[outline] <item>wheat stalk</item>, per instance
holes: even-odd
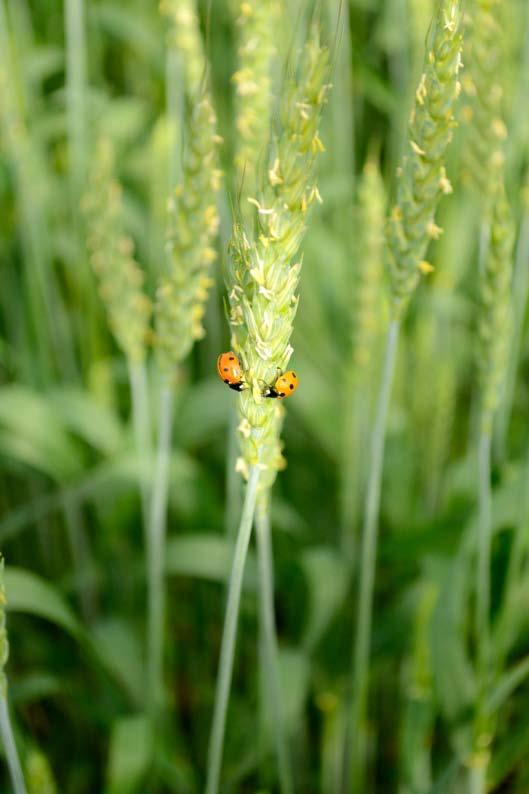
[[[14,794],[26,794],[26,788],[23,774],[14,738],[9,712],[7,692],[8,686],[5,670],[9,654],[9,647],[6,626],[6,608],[7,602],[4,581],[4,560],[0,557],[0,735],[3,745]]]

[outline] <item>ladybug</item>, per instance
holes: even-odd
[[[239,361],[236,355],[231,351],[218,355],[217,364],[217,371],[220,378],[232,389],[236,391],[242,391],[245,387],[243,380],[243,372]]]
[[[265,397],[282,399],[291,395],[297,389],[299,382],[298,377],[294,371],[288,371],[279,376],[272,387],[268,387],[264,394]]]

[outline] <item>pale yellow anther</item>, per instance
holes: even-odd
[[[251,426],[247,418],[243,417],[241,421],[238,426],[238,430],[245,438],[249,438],[251,434]]]
[[[435,223],[433,221],[427,224],[427,233],[430,238],[434,240],[438,240],[443,233],[444,230]]]
[[[427,275],[433,272],[434,268],[432,264],[425,260],[423,260],[418,263],[418,268],[422,274]]]
[[[414,152],[419,155],[424,157],[426,153],[415,141],[411,140],[410,139],[410,145]]]
[[[273,215],[275,209],[271,208],[266,208],[261,206],[257,199],[252,197],[248,197],[247,201],[256,207],[260,215]]]

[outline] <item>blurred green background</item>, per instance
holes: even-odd
[[[144,707],[145,556],[126,362],[113,341],[89,263],[81,201],[87,189],[96,139],[103,133],[113,141],[127,224],[152,297],[163,260],[165,213],[169,185],[167,24],[154,3],[137,0],[0,0],[0,545],[6,561],[10,657],[7,669],[17,740],[34,792],[51,792],[32,769],[50,764],[58,792],[69,794],[144,792],[151,751]],[[295,765],[297,792],[338,792],[352,651],[358,511],[352,481],[361,493],[373,392],[378,380],[379,338],[385,327],[384,284],[376,283],[375,331],[358,382],[355,333],[363,307],[358,275],[363,249],[359,183],[366,161],[379,161],[388,205],[434,4],[432,0],[322,0],[318,13],[333,56],[333,86],[320,133],[326,147],[319,173],[323,205],[314,209],[307,232],[292,361],[302,384],[287,406],[284,434],[287,465],[274,486],[273,519],[277,619],[286,712]],[[455,134],[447,167],[455,192],[442,202],[439,223],[446,231],[429,253],[436,270],[422,284],[406,320],[390,417],[376,591],[368,730],[369,792],[412,794],[463,792],[475,689],[469,621],[474,560],[471,539],[476,513],[474,452],[476,385],[474,360],[477,305],[478,201],[465,184],[465,124]],[[237,69],[236,2],[216,0],[199,8],[221,136],[224,177],[216,284],[205,317],[206,335],[187,359],[178,383],[173,437],[167,565],[168,607],[167,633],[168,737],[160,762],[159,792],[199,792],[203,784],[224,603],[240,486],[227,464],[231,419],[237,397],[216,379],[215,357],[229,346],[222,273],[238,187],[233,166],[235,135],[232,73]],[[505,642],[505,665],[498,673],[497,718],[488,790],[520,793],[529,791],[529,685],[525,680],[529,648],[527,552],[529,546],[528,339],[525,320],[529,259],[529,202],[525,186],[529,136],[529,10],[524,0],[509,0],[503,9],[505,112],[507,127],[508,190],[518,226],[515,272],[515,312],[520,346],[513,346],[509,385],[498,423],[494,472],[493,616]],[[255,558],[250,555],[243,601],[224,763],[224,792],[277,792],[271,723],[260,699]],[[288,24],[278,32],[277,83],[307,16],[306,2],[288,0]],[[515,544],[523,563],[511,588],[504,586]],[[148,360],[151,389],[159,382],[154,360]]]

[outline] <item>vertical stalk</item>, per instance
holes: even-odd
[[[236,541],[229,584],[222,639],[214,709],[209,745],[206,794],[218,794],[219,784],[229,693],[231,685],[240,602],[244,571],[254,517],[260,469],[255,465],[250,471],[241,518]]]
[[[7,697],[4,695],[0,697],[0,733],[4,749],[14,794],[26,794],[26,788],[19,758],[15,742],[8,708]]]
[[[469,794],[485,794],[486,790],[486,780],[485,767],[477,765],[470,768],[469,773]]]
[[[486,705],[491,663],[490,612],[490,577],[492,526],[491,497],[491,459],[492,431],[481,427],[478,443],[478,534],[477,542],[478,560],[476,570],[476,603],[475,626],[478,691],[474,730],[474,750],[469,782],[471,794],[486,794],[486,777],[489,757],[488,748],[490,740],[487,723]]]
[[[491,511],[491,489],[490,478],[491,456],[491,433],[485,430],[481,430],[478,445],[479,488],[478,495],[479,502],[478,507],[479,516],[478,529],[478,557],[476,589],[476,634],[478,665],[478,673],[481,688],[486,688],[486,682],[490,660],[490,628],[489,624],[490,596],[491,532],[492,528]]]
[[[503,397],[499,407],[496,423],[495,442],[495,450],[503,459],[506,449],[506,438],[511,417],[522,342],[523,328],[529,294],[529,207],[526,205],[521,223],[515,258],[513,281],[513,326],[509,351],[509,359]]]
[[[268,503],[265,495],[260,499],[257,505],[255,522],[256,530],[259,579],[259,605],[262,640],[262,657],[261,662],[267,697],[271,705],[278,763],[281,794],[292,794],[293,790],[292,769],[283,709],[274,608],[274,590],[273,559],[270,520]]]
[[[361,554],[359,576],[359,593],[352,679],[351,738],[352,745],[346,775],[346,786],[355,794],[363,791],[364,761],[359,751],[361,746],[360,740],[364,727],[368,687],[368,671],[371,633],[374,581],[376,561],[379,514],[384,452],[388,412],[392,386],[400,324],[395,318],[389,326],[374,428],[371,436],[370,460],[361,548]]]
[[[147,530],[149,523],[149,507],[151,486],[150,467],[152,460],[152,444],[149,403],[148,380],[146,366],[143,361],[134,363],[129,360],[128,364],[132,403],[132,418],[134,430],[136,452],[139,468],[140,488],[143,522],[147,540]]]
[[[165,585],[164,566],[168,493],[170,466],[170,456],[174,394],[170,384],[164,383],[160,390],[160,398],[158,439],[151,500],[148,533],[147,557],[148,569],[148,608],[147,655],[149,706],[152,721],[156,727],[164,702],[163,667],[163,646],[165,611]]]
[[[242,496],[241,481],[240,475],[236,470],[236,461],[238,454],[237,429],[238,419],[238,412],[235,405],[230,409],[229,423],[227,431],[228,437],[226,463],[226,496],[225,527],[226,535],[232,539],[235,537],[236,521],[241,509]]]
[[[65,0],[66,74],[67,114],[70,167],[72,182],[72,191],[75,197],[78,197],[82,189],[84,179],[86,162],[86,105],[85,101],[86,89],[86,57],[84,0]]]

